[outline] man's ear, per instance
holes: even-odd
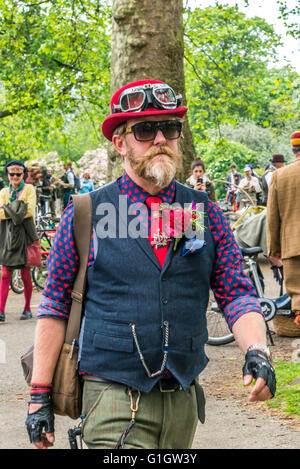
[[[126,155],[127,154],[126,147],[125,139],[123,135],[116,135],[118,134],[112,136],[112,142],[114,145],[119,154],[124,158]]]

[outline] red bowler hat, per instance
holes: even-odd
[[[181,105],[181,96],[176,96],[172,88],[162,81],[154,80],[140,80],[128,84],[119,89],[113,96],[110,103],[111,113],[102,123],[102,131],[104,136],[111,141],[114,129],[119,125],[133,118],[160,115],[175,115],[182,119],[187,111],[187,107]]]

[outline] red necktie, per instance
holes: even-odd
[[[149,235],[148,233],[148,238],[151,244],[155,254],[162,268],[167,254],[170,241],[169,240],[165,246],[157,247],[158,240],[157,236],[161,235],[163,234],[162,223],[162,218],[160,210],[160,205],[163,201],[158,197],[151,197],[146,198],[145,204],[150,208],[151,212],[151,227]]]

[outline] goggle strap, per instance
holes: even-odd
[[[178,107],[181,106],[182,100],[182,96],[183,95],[179,94],[177,95],[176,96],[177,105]]]
[[[117,104],[113,104],[112,112],[114,113],[118,111],[119,109],[122,113],[122,110],[121,105]]]

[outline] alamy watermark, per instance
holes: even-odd
[[[99,239],[112,238],[134,238],[148,238],[150,225],[148,215],[148,208],[146,204],[139,202],[128,205],[128,199],[126,195],[119,195],[119,201],[118,208],[112,203],[108,202],[100,203],[96,208],[96,215],[99,219],[96,224],[96,234]],[[151,208],[151,219],[155,218],[157,211],[161,214],[163,228],[167,233],[174,232],[174,224],[176,233],[175,237],[180,237],[204,239],[204,203],[186,203],[182,206],[180,203],[175,203],[159,210]],[[197,218],[197,223],[192,223],[192,218],[194,219]]]

